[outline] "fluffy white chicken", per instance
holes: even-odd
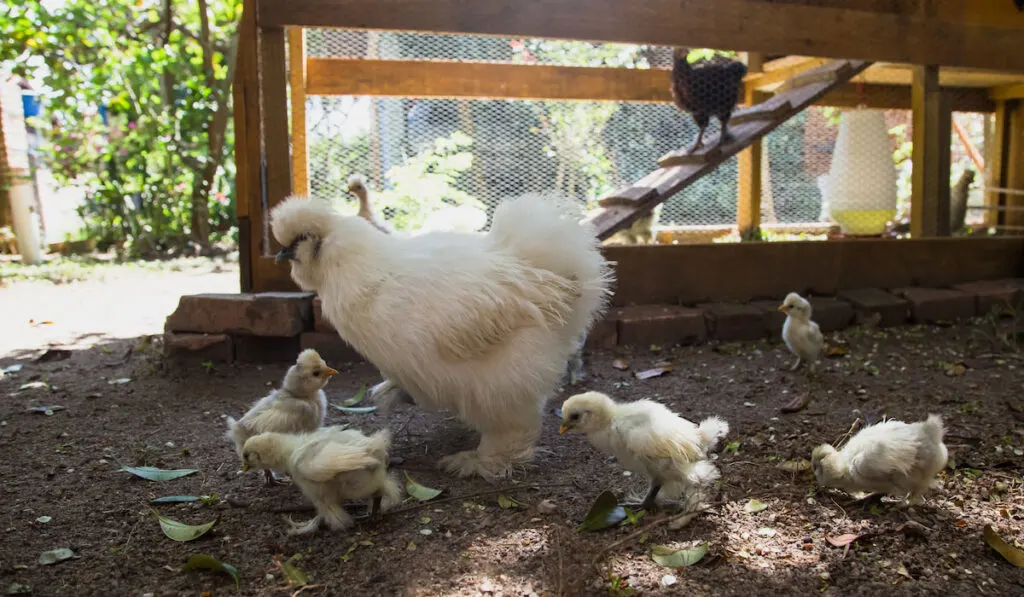
[[[889,420],[864,428],[850,439],[839,452],[829,444],[818,445],[812,452],[812,467],[818,483],[823,486],[837,488],[851,493],[862,492],[878,492],[909,499],[910,504],[923,503],[923,495],[931,486],[935,476],[947,465],[948,453],[943,441],[944,427],[940,416],[932,414],[924,422],[906,423],[896,420]]]
[[[362,177],[358,175],[354,175],[350,177],[348,184],[348,190],[357,197],[359,208],[357,215],[369,222],[380,231],[389,234],[393,232],[391,228],[379,220],[372,206],[369,195],[369,192]]]
[[[446,206],[429,214],[420,229],[419,233],[438,232],[476,232],[482,229],[487,224],[487,215],[485,211],[469,205],[460,205],[456,206]]]
[[[540,431],[542,407],[557,385],[578,338],[605,308],[612,278],[592,228],[580,226],[572,216],[572,203],[552,197],[529,195],[503,202],[495,212],[488,233],[435,232],[418,235],[385,235],[360,218],[341,216],[326,202],[296,197],[288,198],[270,212],[273,236],[284,246],[277,258],[290,260],[292,278],[303,289],[319,293],[324,315],[347,341],[379,369],[391,386],[405,391],[419,407],[428,410],[447,409],[482,434],[477,449],[447,456],[440,462],[445,469],[461,476],[478,475],[491,479],[510,475],[515,465],[531,460]]]
[[[265,432],[297,433],[314,431],[322,425],[326,414],[326,398],[323,388],[337,371],[329,367],[315,350],[307,349],[300,353],[295,364],[290,367],[285,376],[281,387],[255,402],[245,415],[238,421],[231,417],[227,418],[227,435],[233,442],[240,458],[243,453],[243,446],[250,437]],[[273,470],[265,470],[266,484],[273,484],[275,480]]]
[[[720,475],[718,470],[707,458],[708,453],[729,430],[728,423],[719,417],[709,417],[696,424],[681,417],[660,403],[649,400],[619,403],[602,393],[589,392],[569,397],[562,406],[562,424],[558,432],[584,432],[589,442],[600,451],[615,456],[624,468],[638,474],[645,474],[650,480],[649,490],[639,508],[653,508],[660,493],[666,497],[675,498],[686,494],[690,497],[700,497],[691,491],[714,482]]]
[[[309,521],[301,524],[291,523],[291,534],[301,534],[314,531],[324,522],[333,530],[340,530],[351,526],[355,520],[344,510],[343,501],[373,499],[369,517],[374,518],[381,512],[382,498],[387,498],[387,504],[397,503],[401,498],[401,491],[396,482],[389,477],[387,452],[390,445],[390,432],[384,429],[368,437],[356,429],[346,429],[341,426],[331,426],[304,434],[264,433],[246,440],[243,451],[243,468],[282,469],[288,472],[296,484],[315,507],[317,515]]]
[[[812,312],[812,305],[797,293],[789,293],[778,310],[786,313],[787,317],[783,327],[782,336],[785,343],[789,349],[798,359],[789,370],[794,372],[805,360],[812,374],[816,371],[817,363],[824,349],[824,340],[818,324],[811,320]]]

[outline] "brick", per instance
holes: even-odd
[[[855,314],[853,306],[848,302],[831,297],[812,297],[808,299],[813,308],[812,319],[819,324],[821,331],[826,333],[841,330],[850,326],[854,320]]]
[[[909,310],[909,303],[904,299],[879,289],[873,288],[842,290],[838,293],[838,298],[851,304],[855,312],[863,318],[876,314],[880,316],[879,325],[883,327],[902,325],[907,321]]]
[[[360,362],[365,360],[361,355],[335,332],[314,332],[301,333],[300,340],[300,350],[305,350],[311,348],[317,351],[328,364]]]
[[[164,354],[167,359],[177,363],[193,364],[206,362],[223,363],[231,363],[234,359],[234,352],[232,339],[224,334],[203,334],[164,332]]]
[[[312,303],[314,330],[320,332],[336,332],[336,330],[332,324],[323,318],[322,309],[322,303],[320,297],[317,296],[313,298]]]
[[[709,335],[718,340],[727,342],[758,339],[764,336],[767,330],[761,310],[748,304],[720,303],[705,303],[697,306],[705,311]]]
[[[312,293],[274,292],[257,294],[203,294],[182,296],[176,310],[166,319],[165,331],[219,334],[223,333],[275,337],[293,337],[312,328]]]
[[[276,337],[237,335],[232,337],[235,353],[235,361],[245,363],[294,363],[300,351],[300,339],[298,335],[290,337]]]
[[[618,344],[618,321],[611,313],[610,315],[594,323],[588,333],[585,344],[585,348],[590,350],[597,349],[612,349]]]
[[[703,310],[678,306],[644,305],[625,307],[618,310],[618,326],[617,330],[618,344],[641,346],[653,344],[665,345],[702,343],[707,337],[707,329]]]
[[[960,320],[974,316],[976,301],[974,295],[959,290],[916,287],[910,287],[896,290],[893,292],[909,301],[912,320],[918,324]]]
[[[1004,280],[992,280],[972,282],[954,285],[953,289],[968,293],[975,297],[975,310],[978,315],[987,315],[994,311],[1002,313],[1018,307],[1019,303],[1024,300],[1024,280],[1008,279]]]
[[[764,331],[770,336],[777,337],[781,337],[781,332],[787,315],[777,309],[781,305],[783,301],[754,301],[748,304],[759,310],[761,314]]]

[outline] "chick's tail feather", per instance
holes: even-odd
[[[930,414],[924,423],[924,429],[930,440],[936,443],[942,442],[944,435],[944,425],[941,416],[934,414]]]
[[[228,429],[224,435],[235,444],[239,457],[242,457],[242,449],[247,438],[247,435],[244,428],[232,417],[228,416],[226,420]]]
[[[712,451],[720,439],[726,436],[729,431],[729,424],[723,419],[716,416],[712,416],[701,421],[699,425],[699,431],[702,438],[702,445],[705,451]]]

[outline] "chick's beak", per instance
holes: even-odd
[[[242,469],[243,472],[248,472],[250,468],[248,462],[243,462]]]
[[[782,312],[786,312],[788,309],[787,305],[783,304],[778,307],[778,311]]]
[[[559,428],[559,434],[563,434],[567,432],[569,429],[568,425],[562,424]]]
[[[334,369],[329,367],[325,367],[323,371],[326,378],[329,378],[339,373],[338,371]]]
[[[278,252],[275,256],[275,262],[279,263],[282,261],[294,259],[295,256],[293,247],[285,247]]]

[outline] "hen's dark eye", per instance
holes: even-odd
[[[319,370],[316,370],[312,372],[313,377],[319,377],[321,373]]]
[[[569,416],[569,420],[572,421],[577,421],[580,417],[579,413],[574,413]]]

